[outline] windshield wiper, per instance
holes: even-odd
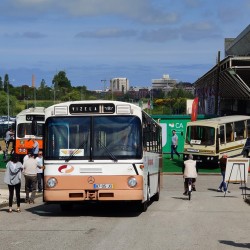
[[[88,143],[88,139],[84,141],[78,146],[78,148],[74,150],[71,154],[65,161],[65,162],[69,162],[75,155],[78,151],[78,150],[82,148]]]
[[[101,143],[100,139],[97,138],[96,141],[96,143],[100,145],[101,147],[102,148],[106,150],[106,151],[109,155],[111,159],[115,162],[117,162],[117,157],[116,159],[115,155],[113,155],[107,147]]]

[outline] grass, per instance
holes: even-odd
[[[163,155],[163,172],[172,173],[182,173],[183,161],[182,157],[179,158],[181,159],[177,159],[177,157],[172,160],[170,160],[170,155]],[[213,169],[205,168],[201,168],[203,169],[198,169],[198,172],[201,173],[220,173],[220,169],[219,168]]]

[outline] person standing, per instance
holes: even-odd
[[[9,193],[9,208],[8,212],[11,213],[12,211],[13,198],[14,194],[14,190],[15,190],[17,206],[17,208],[16,212],[20,212],[20,200],[21,180],[21,173],[23,169],[23,166],[21,162],[19,162],[17,155],[13,154],[14,155],[11,155],[10,161],[7,163],[6,168],[4,179],[4,182],[8,185]]]
[[[25,201],[27,203],[34,203],[35,196],[36,194],[37,176],[37,162],[35,158],[33,153],[31,153],[29,158],[25,161],[23,166],[24,166],[25,187],[26,198]],[[29,197],[30,190],[30,186],[32,190],[31,197]]]
[[[35,159],[38,155],[39,149],[39,144],[34,137],[32,140],[33,142],[32,151],[34,155]]]
[[[38,191],[40,194],[43,190],[43,168],[44,170],[43,162],[43,154],[41,150],[38,152],[38,156],[36,157],[37,165],[37,179],[38,187]]]
[[[177,154],[178,158],[180,158],[180,154],[177,152],[178,142],[178,137],[175,130],[172,131],[172,135],[171,150],[171,156],[170,160],[173,160],[173,157],[174,153]]]
[[[198,174],[196,173],[198,172],[197,169],[196,162],[197,161],[193,160],[193,155],[190,154],[188,157],[188,160],[184,161],[183,170],[183,178],[185,179],[184,184],[184,191],[183,195],[187,195],[188,189],[188,179],[191,178],[192,178],[192,190],[195,191],[196,191],[195,182],[196,184],[196,179]]]
[[[6,152],[7,154],[10,142],[13,142],[14,140],[14,130],[13,132],[12,128],[9,128],[6,133],[5,139],[6,147]]]
[[[227,185],[225,181],[225,174],[226,170],[227,158],[228,158],[227,154],[223,154],[219,161],[219,165],[221,170],[222,180],[222,182],[220,184],[218,189],[216,190],[219,192],[223,192],[221,191],[227,192]]]
[[[33,150],[29,149],[27,154],[25,155],[23,159],[23,163],[28,159],[29,159]]]

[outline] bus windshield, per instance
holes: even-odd
[[[51,117],[46,122],[45,140],[46,146],[45,159],[61,159],[66,161],[78,159],[85,160],[110,159],[112,160],[127,159],[138,159],[142,158],[142,139],[141,122],[139,118],[134,116],[75,116],[77,117],[72,116],[68,117]]]
[[[214,145],[215,141],[215,129],[214,127],[202,126],[188,126],[187,128],[186,139],[186,143],[191,144],[203,145],[207,146],[210,145]]]
[[[17,137],[19,138],[23,138],[27,135],[32,135],[32,124],[30,123],[19,123],[17,127]],[[37,132],[36,136],[41,137],[43,136],[43,130],[44,124],[40,123],[37,123]]]

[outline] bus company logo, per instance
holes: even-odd
[[[153,165],[153,159],[149,159],[148,162],[149,167],[151,165]]]
[[[174,123],[169,123],[169,127],[174,128]]]
[[[60,173],[70,173],[74,171],[74,167],[69,165],[63,165],[59,167],[58,170]]]
[[[89,176],[87,180],[89,184],[94,184],[95,180],[96,179],[92,176]]]

